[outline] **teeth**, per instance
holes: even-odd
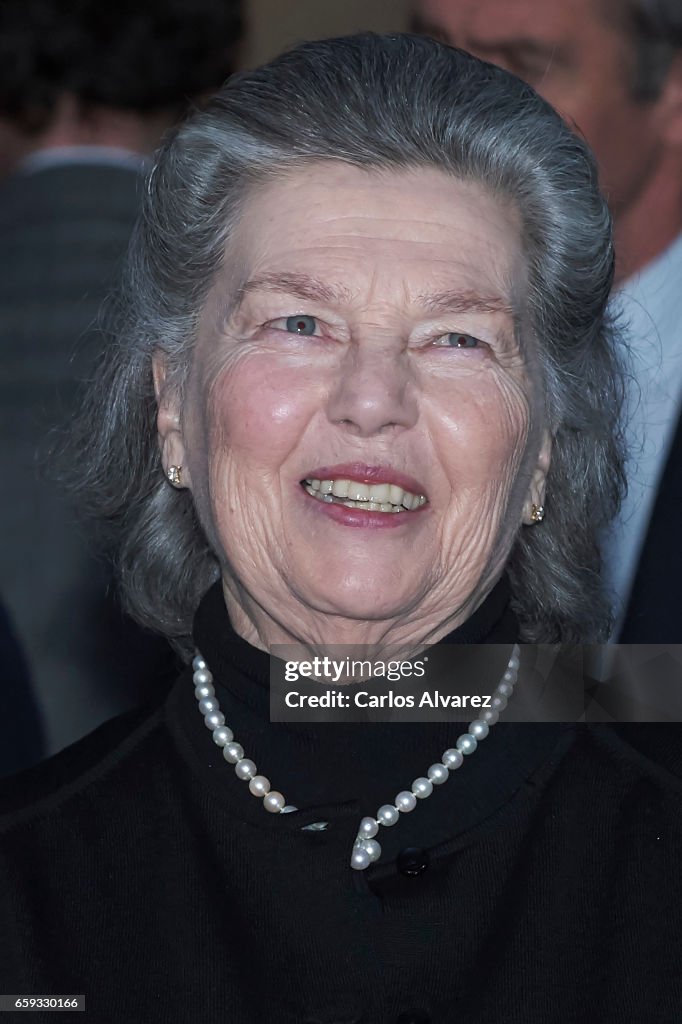
[[[386,503],[390,501],[390,485],[385,483],[384,484],[372,485],[371,488],[371,501],[381,503]]]
[[[394,505],[402,506],[404,492],[403,489],[395,485],[391,484],[389,487],[389,493],[388,500]]]
[[[349,489],[351,485],[351,481],[343,479],[339,480],[334,480],[333,483],[331,492],[334,496],[342,498],[347,498],[349,493]]]
[[[368,485],[352,481],[349,483],[348,492],[348,498],[355,501],[366,501],[370,499],[370,488]]]
[[[391,512],[410,511],[426,504],[426,496],[411,493],[393,484],[367,484],[347,479],[329,480],[316,479],[305,480],[305,488],[313,497],[329,502],[338,499],[342,499],[339,503],[352,508],[356,507],[371,511]]]

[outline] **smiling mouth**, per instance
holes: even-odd
[[[363,483],[353,480],[340,478],[323,480],[313,479],[304,479],[301,484],[310,496],[322,502],[339,504],[349,508],[356,508],[374,512],[394,514],[416,510],[427,503],[427,498],[422,494],[415,494],[396,485],[387,483],[373,484]]]

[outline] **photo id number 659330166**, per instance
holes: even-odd
[[[85,1011],[85,998],[83,994],[25,994],[0,995],[0,1011],[43,1011]]]

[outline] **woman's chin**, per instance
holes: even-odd
[[[335,587],[329,579],[324,588],[316,587],[306,593],[305,589],[301,589],[299,596],[312,610],[342,619],[355,620],[360,624],[370,621],[387,621],[400,618],[419,603],[420,595],[413,591],[391,589],[387,584],[368,584],[364,586],[345,586],[341,584]]]

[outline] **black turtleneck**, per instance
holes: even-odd
[[[226,763],[197,710],[191,671],[186,669],[161,706],[123,715],[43,765],[0,783],[0,992],[33,995],[84,994],[87,1018],[100,1024],[224,1024],[447,1024],[464,1019],[469,1024],[679,1024],[682,993],[679,946],[682,929],[682,762],[679,726],[523,725],[501,722],[447,782],[380,836],[384,856],[364,872],[352,871],[349,861],[359,821],[423,774],[462,729],[461,724],[270,724],[267,711],[268,659],[232,632],[219,587],[206,594],[196,618],[196,640],[214,673],[227,721],[260,770],[300,809],[287,815],[268,814]],[[502,582],[465,625],[438,644],[453,661],[482,643],[504,662],[517,635]]]
[[[411,788],[412,781],[426,772],[467,728],[460,722],[418,723],[271,723],[269,698],[270,656],[237,636],[230,623],[220,582],[206,594],[195,617],[194,640],[213,673],[220,706],[238,741],[272,785],[301,810],[358,800],[364,814],[373,815],[381,804],[391,803],[399,791]],[[431,798],[419,802],[413,813],[402,817],[398,827],[382,830],[382,871],[407,847],[434,845],[467,829],[501,807],[552,750],[566,726],[548,725],[543,728],[500,722],[445,787],[435,787]],[[438,648],[451,648],[453,665],[464,659],[469,669],[477,653],[460,645],[497,645],[485,651],[485,662],[494,686],[501,677],[518,634],[517,620],[509,607],[509,584],[503,577],[470,618],[440,641]],[[206,750],[208,738],[197,711],[193,740]],[[214,751],[211,762],[220,763],[220,751]],[[253,812],[263,813],[252,796]],[[295,816],[288,822],[295,828]]]

